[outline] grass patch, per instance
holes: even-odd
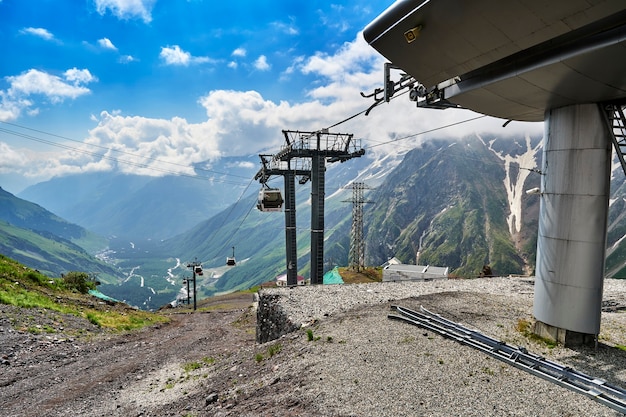
[[[273,357],[275,354],[279,353],[282,349],[282,345],[279,343],[278,343],[268,347],[268,353],[269,357]]]
[[[215,358],[211,357],[203,357],[201,360],[204,364],[209,365],[211,365],[215,363]]]
[[[85,317],[92,323],[100,327],[116,331],[129,331],[142,328],[147,326],[166,322],[168,319],[163,316],[156,314],[140,310],[131,310],[130,312],[104,311],[90,310],[85,313]]]
[[[183,364],[183,370],[188,374],[191,372],[214,364],[216,360],[212,357],[204,357],[198,361],[186,362],[188,363]]]
[[[516,326],[516,330],[526,337],[535,342],[543,344],[551,349],[554,348],[558,345],[558,342],[554,340],[540,336],[536,334],[532,331],[532,325],[530,321],[523,319],[519,319]]]
[[[270,345],[267,349],[267,354],[268,358],[270,358],[282,351],[283,346],[279,343],[275,343],[277,344]],[[262,362],[265,358],[265,356],[261,353],[257,353],[255,356],[255,361],[258,363]]]
[[[94,313],[90,312],[86,314],[86,318],[87,318],[89,322],[99,327],[101,327],[101,323],[97,316]]]
[[[320,340],[321,336],[315,336],[312,329],[311,330],[310,328],[306,330],[307,338],[308,341],[315,341]]]
[[[195,370],[202,368],[203,364],[201,362],[197,362],[193,361],[195,362],[189,362],[185,364],[184,365],[183,367],[184,371],[188,373]]]

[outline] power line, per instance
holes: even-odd
[[[134,153],[104,146],[85,142],[60,135],[4,121],[0,121],[0,123],[33,132],[85,145],[112,152],[128,155],[134,157],[156,162],[186,168],[188,168],[188,165],[168,161],[153,157],[141,155]],[[98,156],[123,163],[127,163],[127,161],[118,159],[113,157],[106,157],[105,155],[92,152],[79,148],[61,144],[34,136],[7,129],[0,128],[0,132],[2,132],[45,144],[92,155],[93,156]],[[248,177],[217,171],[199,167],[194,167],[194,170],[240,178],[244,179],[248,179]],[[149,165],[144,165],[145,168],[151,169]],[[167,170],[161,172],[176,172]]]
[[[393,143],[429,133],[430,133],[448,128],[487,117],[486,115],[482,115],[456,122],[446,125],[431,129],[416,133],[412,134],[402,137],[379,143],[365,147],[367,149],[376,147],[391,143]]]

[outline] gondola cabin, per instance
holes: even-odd
[[[262,188],[259,193],[257,207],[260,211],[265,212],[278,212],[282,211],[282,206],[284,201],[282,197],[280,189],[276,188]]]
[[[196,266],[194,270],[196,275],[202,276],[203,274],[203,270],[201,266]]]
[[[235,249],[236,248],[232,247],[232,256],[226,258],[226,265],[229,266],[235,266],[236,264],[235,253]]]

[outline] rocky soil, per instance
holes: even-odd
[[[510,367],[483,354],[426,331],[386,318],[391,304],[402,304],[414,309],[424,305],[449,318],[535,352],[621,386],[626,386],[626,352],[618,346],[626,344],[626,284],[608,288],[599,349],[551,347],[540,341],[532,340],[519,331],[520,323],[532,320],[532,282],[503,280],[473,280],[469,282],[426,283],[409,285],[367,284],[319,289],[296,289],[279,292],[285,312],[307,327],[266,343],[255,343],[256,316],[250,295],[194,313],[174,309],[166,311],[171,322],[125,334],[110,334],[80,318],[0,305],[0,416],[424,416],[477,415],[614,416],[620,414],[590,399]],[[316,308],[305,306],[304,298],[316,304]]]

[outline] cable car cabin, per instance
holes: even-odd
[[[195,270],[195,274],[198,275],[202,276],[203,274],[203,270],[201,266],[196,266],[194,272]]]
[[[282,206],[284,201],[281,194],[280,189],[276,188],[262,188],[259,193],[257,208],[263,212],[271,212],[282,211]]]
[[[232,250],[232,256],[226,258],[226,265],[229,266],[234,266],[236,265],[235,254],[235,248],[233,245]]]

